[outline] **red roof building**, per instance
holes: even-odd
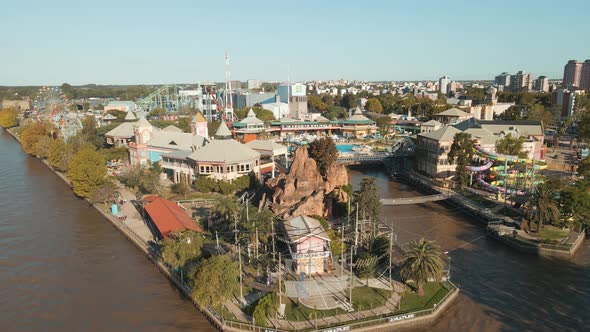
[[[142,199],[148,203],[144,207],[147,213],[162,236],[165,238],[169,237],[172,233],[189,229],[201,233],[203,232],[199,225],[189,217],[183,209],[174,202],[155,195],[148,195]]]

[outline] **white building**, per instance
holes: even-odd
[[[449,77],[448,76],[444,76],[439,79],[439,87],[438,91],[441,93],[446,95],[448,92],[448,86],[451,81]]]

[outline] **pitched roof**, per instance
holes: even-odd
[[[118,118],[109,113],[107,113],[103,118],[103,120],[114,120]]]
[[[312,236],[316,236],[326,240],[330,241],[329,237],[326,231],[318,220],[305,215],[300,215],[289,220],[282,222],[288,237],[291,242],[298,242],[305,238]]]
[[[214,136],[217,137],[223,138],[227,138],[232,136],[232,134],[229,129],[226,123],[222,119],[221,123]]]
[[[443,124],[438,121],[434,120],[431,120],[421,124],[421,126],[443,126]]]
[[[420,136],[436,140],[437,141],[451,141],[454,139],[454,135],[461,132],[461,131],[451,126],[445,126],[437,130],[427,133],[421,133],[417,135]]]
[[[237,123],[242,124],[249,125],[247,124],[254,125],[264,125],[264,122],[256,117],[256,114],[252,111],[254,110],[250,109],[246,117],[242,120]]]
[[[188,158],[198,162],[201,161],[225,163],[225,164],[236,163],[244,161],[250,161],[259,158],[260,154],[251,148],[232,139],[227,139],[223,140],[212,140],[210,143],[190,154]]]
[[[134,115],[132,111],[128,111],[126,114],[125,118],[123,118],[127,121],[133,121],[137,120],[136,116]]]
[[[145,117],[141,117],[135,124],[134,126],[137,127],[152,127],[152,126],[149,122]]]
[[[181,133],[183,132],[182,129],[179,128],[173,125],[170,125],[163,128],[162,131],[174,132]]]
[[[144,197],[144,200],[149,203],[145,205],[145,209],[163,237],[168,237],[175,232],[190,229],[202,233],[202,230],[197,223],[190,218],[183,209],[173,202],[156,195],[149,195]]]
[[[262,140],[256,139],[245,144],[252,149],[257,151],[262,154],[267,155],[271,155],[284,154],[288,152],[287,146],[267,140]]]
[[[330,120],[326,118],[325,117],[320,115],[320,116],[315,119],[315,121],[320,122],[330,122]]]
[[[105,136],[114,137],[125,137],[129,138],[134,136],[134,122],[123,122],[118,126],[106,133]]]
[[[456,117],[460,117],[471,116],[471,114],[469,113],[467,113],[459,109],[455,108],[452,108],[437,114],[434,116],[443,116]]]
[[[199,148],[205,145],[208,141],[206,138],[198,135],[193,135],[192,133],[174,132],[161,130],[159,131],[154,131],[152,134],[152,138],[146,143],[150,146],[173,149],[176,150],[181,150],[192,151],[193,146]]]
[[[529,136],[544,136],[544,131],[542,121],[535,121],[531,120],[521,121],[490,120],[480,120],[481,127],[487,129],[495,134],[499,134],[500,132],[509,130],[513,130],[517,129],[521,135]]]
[[[196,123],[201,122],[207,122],[207,121],[201,113],[202,112],[197,112],[197,114],[193,117],[192,122]]]

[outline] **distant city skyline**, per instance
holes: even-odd
[[[416,3],[392,1],[262,1],[234,2],[226,0],[201,2],[193,1],[171,1],[107,0],[90,5],[70,0],[43,1],[33,0],[6,3],[0,13],[0,48],[0,85],[58,85],[65,82],[75,85],[88,84],[140,84],[191,83],[201,81],[224,81],[224,53],[229,50],[233,80],[286,81],[289,75],[292,81],[327,80],[407,81],[436,80],[447,75],[452,80],[491,80],[502,72],[515,73],[521,70],[533,75],[559,79],[568,60],[590,60],[590,45],[583,42],[590,31],[590,21],[586,19],[590,2],[571,0],[567,6],[555,1],[505,1],[485,2],[461,0],[444,2],[427,0]]]

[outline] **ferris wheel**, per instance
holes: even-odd
[[[68,101],[66,96],[59,87],[53,87],[45,86],[40,88],[35,95],[33,102],[36,109],[39,110],[51,109],[58,105],[62,105]]]

